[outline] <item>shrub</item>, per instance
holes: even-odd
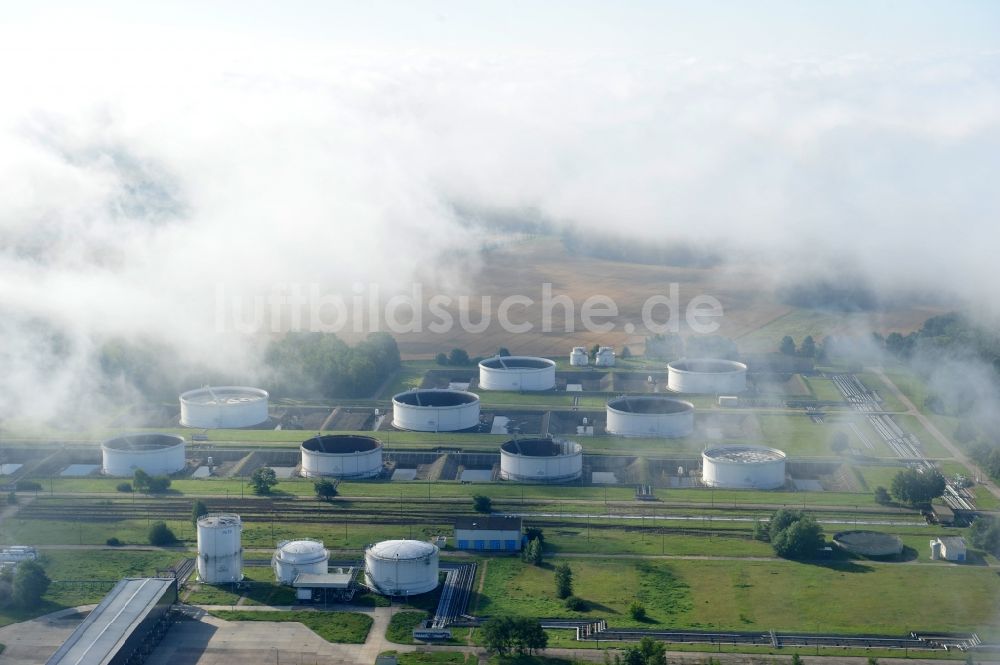
[[[647,612],[645,606],[638,601],[633,601],[629,607],[629,613],[632,619],[636,621],[645,621],[647,618]]]
[[[588,605],[585,600],[575,595],[571,595],[565,599],[564,603],[566,608],[572,611],[583,612],[588,610]]]
[[[152,524],[149,530],[148,539],[150,544],[156,546],[166,546],[171,545],[177,541],[176,536],[163,521],[157,521]]]
[[[116,485],[116,490],[119,492],[128,493],[132,492],[133,488],[131,483],[127,482],[121,482]]]
[[[565,599],[571,596],[573,591],[573,575],[572,570],[568,564],[564,563],[557,567],[555,575],[556,594],[561,599]]]
[[[473,497],[474,507],[474,511],[481,513],[490,513],[492,510],[492,502],[490,497],[483,495],[476,495]]]
[[[883,505],[889,505],[892,501],[891,496],[885,487],[879,486],[874,489],[874,499],[878,504]]]
[[[38,481],[23,479],[16,482],[15,487],[17,491],[39,491],[42,489],[42,485]]]
[[[106,546],[117,547],[121,546],[124,544],[116,537],[111,537],[106,540]]]

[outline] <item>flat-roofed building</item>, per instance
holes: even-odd
[[[523,540],[522,529],[522,519],[518,517],[484,515],[482,516],[463,516],[456,519],[455,524],[455,541],[458,549],[497,551],[517,551],[521,549]]]

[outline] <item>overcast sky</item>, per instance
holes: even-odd
[[[476,246],[450,207],[456,201],[486,208],[533,209],[554,221],[669,241],[724,242],[767,254],[778,279],[789,269],[830,277],[854,269],[884,290],[939,290],[956,303],[994,313],[1000,158],[1000,4],[993,2],[490,2],[199,2],[141,3],[6,2],[0,13],[0,256],[1,368],[27,382],[49,380],[49,368],[36,366],[37,346],[19,323],[38,317],[71,331],[80,344],[112,334],[159,335],[222,359],[233,345],[207,346],[218,283],[248,298],[282,282],[317,283],[343,290],[359,280],[402,286],[440,253]],[[442,276],[464,286],[475,281],[467,274]]]

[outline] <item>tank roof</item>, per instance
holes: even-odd
[[[416,559],[431,555],[439,551],[436,546],[428,542],[413,540],[388,540],[373,544],[366,552],[381,559]]]
[[[241,520],[240,515],[224,513],[210,513],[199,518],[197,522],[198,526],[212,528],[236,526],[241,524]]]
[[[192,404],[227,406],[263,400],[269,397],[267,392],[258,388],[242,386],[227,386],[213,387],[208,386],[184,392],[180,396],[180,400]]]
[[[646,395],[648,396],[629,396],[612,399],[607,403],[607,407],[624,413],[641,414],[669,414],[693,411],[694,405],[690,402],[668,397]]]
[[[106,440],[101,446],[113,450],[139,452],[159,450],[185,445],[185,441],[183,437],[171,434],[155,433],[140,433],[121,436]]]
[[[393,396],[393,401],[412,406],[421,407],[443,407],[456,406],[478,402],[480,397],[474,393],[460,390],[440,389],[420,389],[400,393]]]
[[[382,442],[376,438],[362,435],[330,434],[309,438],[301,444],[301,448],[309,452],[325,454],[350,454],[375,450],[382,447]]]
[[[571,441],[558,441],[546,438],[524,438],[520,439],[514,439],[504,442],[501,446],[501,450],[509,454],[530,457],[554,457],[579,454],[582,448],[579,444]]]
[[[668,368],[680,372],[686,372],[712,374],[718,374],[744,372],[748,367],[744,364],[736,361],[725,359],[716,359],[704,358],[702,359],[689,359],[679,360],[668,363]]]
[[[704,457],[717,461],[726,461],[739,463],[754,464],[782,460],[786,458],[785,453],[779,450],[762,446],[752,446],[734,445],[732,446],[722,446],[706,449],[703,453]]]
[[[555,362],[546,358],[522,356],[497,356],[497,357],[486,359],[480,362],[481,366],[492,369],[544,369],[555,366]]]
[[[329,554],[325,548],[323,542],[309,539],[299,539],[279,542],[275,554],[278,560],[291,563],[311,563],[320,561],[328,558]]]

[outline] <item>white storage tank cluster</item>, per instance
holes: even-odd
[[[195,428],[220,429],[249,427],[268,421],[268,392],[257,388],[236,386],[223,386],[221,387],[206,387],[188,391],[180,395],[180,422],[182,426]]]
[[[675,392],[693,394],[716,394],[735,395],[746,391],[746,380],[747,366],[740,362],[722,359],[687,359],[668,363],[668,388]]]
[[[606,433],[628,437],[655,437],[676,438],[690,435],[694,427],[694,407],[691,402],[657,395],[646,395],[642,396],[624,396],[609,401],[606,406]]]
[[[342,478],[369,478],[379,475],[383,468],[383,443],[376,438],[362,435],[331,434],[313,437],[303,442],[300,447],[301,457],[301,475],[307,477],[330,476]]]
[[[420,389],[399,393],[393,397],[393,426],[398,429],[431,432],[459,431],[472,429],[478,427],[480,420],[480,400],[478,395],[467,391],[444,389]]]
[[[541,391],[554,389],[556,362],[546,358],[521,356],[498,356],[484,360],[479,363],[479,388],[485,390],[528,391]]]
[[[237,582],[242,579],[242,551],[241,539],[242,527],[241,518],[234,514],[208,514],[197,519],[197,569],[199,581],[211,584],[221,584]]]
[[[601,346],[595,356],[595,365],[602,367],[611,367],[615,365],[616,358],[614,348],[607,346]]]
[[[185,468],[185,438],[176,435],[155,433],[143,433],[123,436],[110,439],[102,443],[102,473],[112,476],[133,476],[136,470],[140,469],[151,475],[169,475]]]
[[[365,552],[365,582],[368,587],[383,595],[400,596],[416,595],[432,591],[438,586],[439,554],[438,547],[428,542],[412,540],[388,540],[369,546]]]
[[[786,456],[784,452],[770,447],[747,445],[729,445],[706,449],[702,454],[702,481],[705,486],[735,489],[775,489],[784,486]]]
[[[272,558],[272,567],[277,583],[291,585],[299,574],[324,574],[328,573],[329,552],[324,546],[323,542],[310,539],[280,541]]]
[[[527,438],[511,440],[503,443],[500,449],[500,477],[504,480],[536,482],[565,482],[578,479],[582,474],[583,457],[581,444],[572,441],[556,440],[545,438]]]
[[[570,366],[587,366],[589,363],[589,357],[585,348],[579,346],[573,348],[570,357]]]

